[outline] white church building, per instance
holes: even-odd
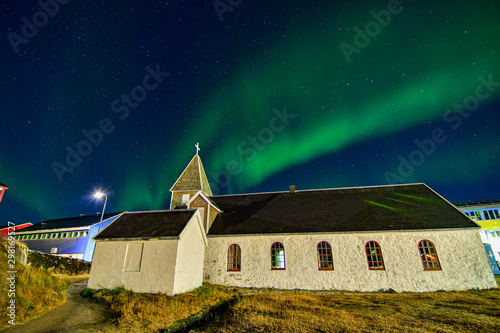
[[[445,290],[489,289],[497,286],[478,232],[478,225],[425,184],[416,184],[294,191],[248,194],[213,196],[200,157],[196,154],[172,187],[170,210],[124,213],[94,237],[96,248],[88,286],[95,289],[123,287],[137,292],[152,293],[179,294],[199,287],[203,282],[227,286],[286,289],[372,291],[392,289],[399,292],[421,292]]]

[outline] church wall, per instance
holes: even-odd
[[[203,241],[203,236],[204,228],[202,225],[202,221],[199,221],[201,214],[197,214],[190,222],[182,232],[179,242],[177,254],[177,260],[175,280],[173,293],[177,294],[190,291],[201,286],[203,281],[203,268],[205,253],[205,244]]]
[[[405,291],[416,292],[443,290],[459,290],[496,288],[496,284],[477,230],[456,231],[402,232],[304,235],[247,236],[231,237],[209,236],[205,259],[204,280],[213,284],[246,287],[292,289],[372,291],[393,289],[399,292]],[[442,270],[432,271],[424,271],[417,243],[423,239],[430,240],[435,245]],[[365,253],[365,243],[374,240],[380,244],[385,265],[385,270],[369,270]],[[327,241],[332,245],[334,271],[319,270],[316,245],[321,241]],[[276,240],[283,243],[285,250],[285,270],[271,270],[270,247]],[[227,272],[227,255],[228,247],[235,243],[241,247],[241,272]]]
[[[174,285],[175,261],[177,250],[178,239],[168,240],[130,241],[98,241],[97,244],[88,284],[88,288],[99,289],[112,289],[117,287],[121,287],[142,293],[154,293],[161,292],[169,295],[173,295]],[[125,272],[124,269],[125,258],[127,249],[127,244],[143,244],[142,260],[139,272]]]

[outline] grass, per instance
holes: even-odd
[[[56,277],[49,272],[41,268],[25,266],[16,262],[15,273],[16,278],[15,289],[15,320],[16,324],[20,323],[39,316],[64,303],[65,299],[64,292],[67,288],[67,284]],[[9,296],[9,286],[7,282],[7,271],[13,271],[8,267],[7,248],[7,242],[5,238],[0,237],[0,285],[1,289],[0,296],[0,316],[2,319],[0,322],[0,329],[10,326],[7,321],[10,319],[7,315],[7,305],[11,298]],[[21,245],[16,244],[17,247]]]
[[[172,332],[178,331],[235,333],[244,332],[399,332],[403,331],[422,332],[489,332],[500,331],[500,289],[477,291],[421,293],[377,293],[293,291],[284,291],[265,289],[247,289],[205,285],[190,293],[170,297],[163,295],[137,294],[121,289],[107,291],[83,290],[86,295],[107,303],[116,315],[120,328],[149,331]],[[234,306],[220,307],[231,300],[235,302]],[[496,278],[500,285],[500,277]]]
[[[201,319],[213,308],[218,306],[232,299],[236,294],[235,289],[224,287],[205,285],[191,292],[180,295],[172,296],[168,296],[161,294],[154,295],[150,294],[139,294],[119,288],[112,290],[94,290],[86,288],[82,292],[82,296],[91,297],[96,300],[108,305],[117,318],[118,326],[124,329],[139,329],[150,332],[166,329],[168,331],[173,331],[184,328]]]
[[[246,296],[220,321],[201,327],[193,332],[341,332],[467,332],[475,331],[486,332],[500,331],[500,289],[485,291],[454,292],[384,294],[370,293],[301,292],[281,293],[268,293]]]

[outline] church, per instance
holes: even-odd
[[[398,292],[426,292],[442,290],[488,289],[497,287],[478,231],[480,227],[473,221],[425,184],[411,184],[297,191],[292,185],[288,191],[213,196],[198,151],[172,187],[170,210],[122,213],[95,237],[96,245],[88,286],[94,289],[123,287],[141,293],[161,293],[173,295],[193,290],[205,283],[242,287],[315,290],[377,291],[393,289]]]

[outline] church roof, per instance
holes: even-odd
[[[140,238],[153,238],[178,236],[182,231],[197,209],[190,209],[188,210],[147,211],[145,212],[125,212],[112,223],[97,235],[93,239]]]
[[[212,195],[208,180],[202,163],[199,155],[195,155],[169,191],[196,191],[200,190],[204,191],[207,195]]]
[[[401,185],[317,190],[253,194],[218,196],[210,197],[223,211],[215,220],[209,231],[209,235],[226,235],[292,233],[372,232],[383,231],[431,230],[479,228],[480,227],[425,184]]]

